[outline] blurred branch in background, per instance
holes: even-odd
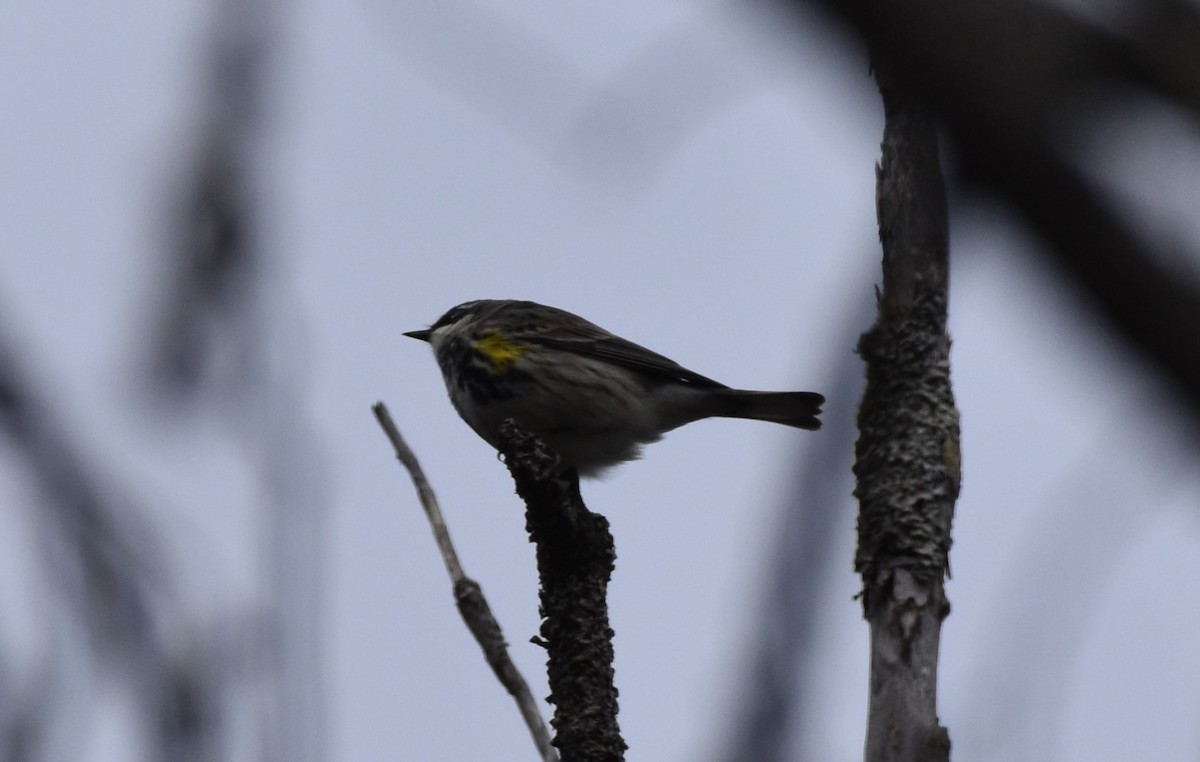
[[[1178,243],[1139,232],[1128,206],[1113,202],[1106,188],[1093,179],[1107,168],[1072,160],[1072,150],[1129,103],[1150,97],[1198,122],[1200,108],[1200,8],[1175,0],[1143,0],[1113,3],[1105,21],[1117,34],[1050,4],[1028,0],[976,0],[924,3],[844,2],[840,0],[773,0],[772,5],[821,7],[850,26],[864,41],[896,62],[896,73],[939,118],[952,142],[965,176],[998,198],[1048,244],[1045,253],[1084,290],[1109,327],[1170,380],[1189,406],[1194,423],[1200,423],[1200,289],[1194,273],[1180,273],[1180,262],[1197,263],[1195,242],[1181,252]]]
[[[222,419],[257,483],[261,518],[261,600],[246,606],[236,600],[209,622],[199,621],[177,576],[181,559],[168,557],[135,492],[78,444],[82,434],[56,420],[69,403],[52,408],[34,394],[45,385],[24,376],[15,348],[0,345],[0,427],[43,504],[32,516],[53,600],[34,611],[43,667],[34,680],[19,674],[4,685],[0,746],[5,760],[80,759],[102,705],[95,695],[109,683],[120,685],[122,700],[135,705],[132,744],[149,759],[192,761],[227,759],[250,748],[259,759],[311,762],[325,759],[320,616],[324,491],[322,462],[305,415],[294,361],[294,316],[277,283],[267,283],[261,210],[265,206],[263,121],[272,38],[281,21],[271,1],[222,0],[215,11],[207,95],[187,154],[193,157],[171,210],[164,291],[154,295],[158,313],[139,323],[158,331],[148,343],[158,411],[173,425],[189,419],[185,411]],[[246,707],[258,709],[258,727],[241,719]]]
[[[245,377],[261,356],[261,328],[254,308],[264,286],[260,213],[262,160],[260,141],[263,92],[270,24],[279,22],[273,15],[271,0],[217,0],[206,98],[185,154],[192,157],[177,185],[178,199],[172,199],[168,233],[167,283],[158,299],[159,319],[153,322],[153,368],[159,391],[170,394],[169,405],[197,402],[205,391],[240,397]]]
[[[99,464],[75,444],[75,434],[56,420],[56,411],[37,398],[10,345],[0,338],[0,428],[40,498],[40,507],[32,511],[53,599],[32,614],[43,618],[41,641],[51,652],[41,655],[47,665],[87,665],[83,668],[51,668],[38,675],[27,695],[17,695],[13,685],[5,685],[3,737],[0,744],[6,759],[81,758],[79,731],[100,690],[86,679],[91,673],[118,684],[138,705],[155,758],[197,762],[220,758],[227,740],[222,708],[233,674],[225,665],[233,660],[213,643],[203,642],[178,600],[169,561],[159,557],[160,540],[127,487],[117,487],[112,464]]]
[[[181,179],[182,202],[171,230],[172,276],[159,325],[163,327],[153,350],[159,383],[171,407],[209,403],[212,414],[227,416],[230,434],[259,480],[263,625],[259,634],[266,696],[259,709],[262,759],[316,762],[325,758],[322,633],[324,521],[326,512],[323,458],[313,444],[318,441],[306,416],[294,348],[296,316],[280,284],[265,277],[275,270],[268,266],[262,211],[274,189],[268,188],[265,131],[272,63],[283,16],[274,0],[219,0],[215,7],[207,98],[199,115],[191,175]]]

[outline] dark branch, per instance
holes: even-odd
[[[555,742],[565,762],[616,762],[623,759],[626,746],[617,724],[617,691],[614,682],[612,637],[607,610],[607,587],[615,562],[615,550],[607,519],[588,510],[580,497],[578,475],[558,470],[558,458],[542,442],[510,420],[501,427],[501,450],[521,498],[525,501],[527,529],[537,547],[542,623],[540,631],[548,653],[549,700],[557,706],[552,723],[556,732]]]
[[[862,575],[864,611],[871,628],[870,700],[865,756],[866,762],[937,762],[949,759],[949,736],[936,717],[936,684],[941,621],[948,611],[942,582],[948,573],[951,521],[959,483],[959,422],[949,378],[949,338],[946,333],[948,286],[948,232],[945,191],[942,183],[935,119],[897,76],[893,52],[885,48],[872,50],[874,68],[884,104],[885,126],[881,161],[877,168],[877,211],[883,254],[883,285],[876,324],[859,340],[859,351],[866,364],[867,382],[858,418],[860,434],[856,447],[856,495],[860,502],[856,570]]]

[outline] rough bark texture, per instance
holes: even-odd
[[[946,332],[948,280],[948,243],[945,193],[940,171],[935,120],[890,77],[887,62],[875,58],[876,76],[883,98],[886,120],[881,162],[877,168],[877,209],[883,253],[883,290],[879,298],[877,323],[861,338],[858,349],[866,364],[867,384],[859,414],[860,437],[856,446],[856,496],[860,502],[856,570],[862,575],[864,612],[871,629],[871,678],[865,758],[869,762],[935,762],[949,759],[949,735],[937,719],[936,692],[940,625],[948,610],[942,582],[948,571],[951,521],[959,487],[959,422],[949,378],[949,338]]]
[[[556,457],[541,442],[509,421],[502,428],[502,453],[526,507],[527,530],[537,547],[542,625],[540,630],[548,655],[549,701],[556,706],[551,724],[557,733],[554,741],[564,762],[615,762],[623,759],[626,745],[619,732],[617,690],[614,683],[612,631],[608,621],[606,591],[615,563],[615,548],[606,518],[587,510],[580,495],[578,476],[559,472]]]

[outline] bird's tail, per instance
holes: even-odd
[[[766,392],[729,389],[716,394],[716,416],[769,421],[808,430],[821,429],[821,422],[818,417],[825,399],[821,394],[813,392]]]

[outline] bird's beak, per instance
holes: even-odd
[[[430,339],[432,332],[430,328],[402,333],[405,336],[428,342]]]

